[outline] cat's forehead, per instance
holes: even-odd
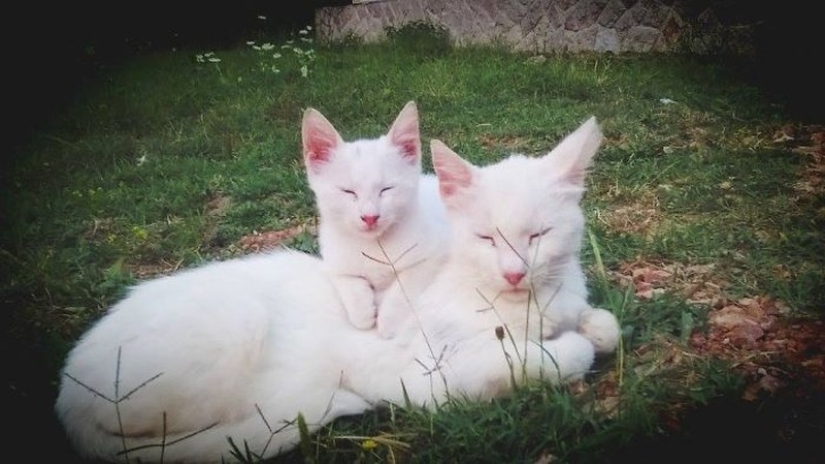
[[[362,168],[390,164],[400,160],[401,158],[398,148],[389,143],[384,136],[377,139],[360,140],[344,144],[339,150],[338,154],[341,162],[346,163],[356,168]]]
[[[543,164],[544,158],[531,157],[517,152],[506,156],[494,163],[482,168],[489,176],[500,176],[505,177],[526,175],[527,173],[534,172],[537,168]]]
[[[479,182],[487,190],[512,196],[531,196],[548,187],[551,181],[541,159],[532,158],[518,154],[509,156],[494,164],[483,167],[479,171]]]
[[[548,226],[564,214],[569,202],[569,196],[560,191],[558,183],[548,172],[547,168],[541,164],[542,160],[521,155],[513,155],[497,163],[479,170],[478,188],[480,215],[485,217],[484,221],[503,231],[520,232]]]
[[[362,184],[376,184],[391,179],[396,179],[400,177],[416,177],[418,173],[417,167],[404,160],[398,148],[387,141],[385,137],[377,139],[360,140],[343,144],[336,151],[330,162],[329,172],[338,177]]]

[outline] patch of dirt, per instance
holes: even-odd
[[[619,204],[615,207],[612,207],[597,215],[597,219],[611,229],[623,233],[627,233],[639,235],[649,238],[657,228],[661,220],[658,197],[652,192],[648,191],[634,197],[633,203],[625,204]]]
[[[164,275],[172,274],[180,268],[182,261],[173,262],[166,260],[162,260],[158,263],[154,264],[124,264],[124,267],[128,269],[131,274],[138,280],[144,280]]]
[[[817,125],[806,125],[796,126],[788,124],[782,127],[774,133],[774,143],[792,146],[792,152],[806,156],[808,161],[800,173],[800,177],[794,184],[794,189],[800,197],[816,196],[825,194],[825,126]]]
[[[637,260],[632,262],[621,264],[617,271],[611,271],[610,275],[620,286],[632,288],[636,297],[643,300],[648,300],[659,294],[670,292],[683,295],[688,303],[706,305],[710,307],[715,307],[723,304],[725,297],[724,291],[729,284],[715,273],[716,266],[712,264],[700,264],[688,265],[681,263],[650,262],[643,260]]]
[[[207,202],[205,206],[205,213],[209,216],[221,216],[230,206],[232,202],[230,197],[217,193],[210,198]]]
[[[519,148],[525,146],[525,139],[514,136],[509,136],[485,134],[481,134],[478,138],[482,146],[488,149],[500,149],[513,152],[511,151],[521,152]]]
[[[317,227],[310,225],[299,225],[285,229],[262,232],[254,232],[241,238],[237,243],[237,245],[243,253],[252,253],[276,248],[285,242],[305,232],[317,237]]]
[[[804,397],[815,394],[825,395],[825,322],[821,319],[792,316],[781,301],[765,297],[740,299],[708,313],[708,332],[694,332],[688,345],[699,354],[712,356],[731,361],[735,369],[745,375],[749,383],[743,395],[744,400],[755,400],[764,395],[789,394],[796,397]]]
[[[648,299],[663,291],[682,293],[688,301],[709,306],[706,325],[693,331],[685,345],[663,337],[634,349],[634,368],[637,375],[660,379],[669,376],[688,392],[703,381],[691,367],[693,361],[712,358],[726,361],[733,373],[741,376],[746,381],[738,395],[711,397],[705,402],[689,400],[672,402],[660,412],[658,432],[638,437],[611,455],[611,462],[717,462],[721,463],[742,462],[751,464],[789,462],[810,464],[824,462],[825,450],[820,444],[825,434],[825,319],[798,315],[780,300],[764,296],[732,300],[725,295],[726,282],[720,278],[713,265],[692,266],[679,263],[652,263],[640,260],[622,265],[612,275],[621,285],[629,285],[639,299]],[[593,407],[609,417],[620,413],[620,375],[616,368],[606,367],[596,380]]]
[[[783,301],[764,296],[747,297],[732,301],[725,293],[728,283],[718,276],[713,265],[688,265],[681,263],[656,263],[639,260],[621,265],[612,275],[613,279],[623,286],[631,286],[637,298],[644,300],[665,292],[682,294],[688,303],[708,306],[707,330],[695,330],[689,340],[688,347],[693,354],[714,357],[730,361],[736,370],[744,375],[749,382],[743,398],[754,399],[763,394],[775,394],[784,389],[789,389],[788,393],[795,396],[807,394],[825,394],[825,320],[795,315]]]

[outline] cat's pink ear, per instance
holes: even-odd
[[[603,135],[595,117],[591,117],[572,133],[567,136],[549,153],[545,157],[554,177],[567,182],[576,186],[582,186],[593,158],[600,146],[603,139]]]
[[[473,185],[473,178],[474,166],[470,164],[439,140],[433,139],[431,142],[431,153],[433,166],[439,182],[439,188],[442,199],[448,206],[454,206],[460,203],[460,199],[463,195]]]
[[[421,148],[418,111],[414,101],[410,101],[404,106],[392,125],[388,133],[388,137],[391,143],[400,148],[403,157],[412,164],[420,162],[421,154]]]
[[[316,173],[322,165],[329,161],[332,153],[339,145],[343,143],[343,139],[328,120],[319,112],[313,108],[309,108],[303,113],[302,128],[302,133],[303,155],[307,168]]]

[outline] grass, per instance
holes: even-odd
[[[591,114],[601,121],[607,139],[596,160],[585,201],[592,241],[584,246],[583,259],[590,275],[594,303],[613,310],[623,322],[623,347],[616,356],[602,360],[586,384],[572,390],[532,384],[490,405],[454,400],[435,415],[412,408],[395,407],[337,421],[276,462],[620,462],[630,459],[700,457],[716,423],[701,411],[741,412],[738,400],[748,379],[723,359],[697,355],[687,341],[694,331],[706,331],[710,304],[682,293],[694,270],[712,266],[699,283],[730,300],[764,297],[783,301],[792,314],[822,318],[825,299],[825,220],[820,159],[811,154],[810,125],[783,111],[783,107],[724,62],[678,55],[553,55],[542,59],[491,48],[450,49],[443,36],[418,27],[393,31],[392,40],[383,44],[291,42],[313,50],[312,60],[284,49],[276,60],[244,44],[220,50],[182,49],[149,53],[104,70],[26,144],[15,147],[2,201],[4,223],[0,254],[9,375],[7,391],[18,413],[42,419],[17,431],[21,441],[58,452],[63,463],[73,459],[51,414],[59,368],[70,345],[132,283],[158,274],[240,254],[239,239],[250,234],[312,224],[315,212],[300,158],[300,114],[308,105],[320,109],[348,139],[382,134],[406,100],[418,102],[425,148],[430,138],[439,138],[475,163],[493,162],[508,152],[543,153]],[[677,270],[649,298],[622,284],[621,276],[649,268]],[[769,439],[749,443],[743,455],[763,458]],[[314,238],[302,234],[289,244],[314,252]],[[804,431],[824,429],[821,417],[816,417]],[[792,127],[793,141],[776,135]],[[219,61],[195,59],[210,51]]]

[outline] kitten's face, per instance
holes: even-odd
[[[589,121],[559,144],[553,152],[539,159],[513,155],[496,164],[480,168],[471,165],[438,141],[432,143],[433,161],[439,180],[442,197],[448,209],[454,238],[452,254],[474,271],[488,293],[516,299],[527,298],[531,285],[543,285],[557,279],[564,263],[578,254],[584,227],[584,219],[579,203],[584,189],[583,182],[585,171],[601,140],[601,134],[594,120]]]
[[[342,230],[368,238],[377,238],[402,219],[416,200],[418,179],[421,172],[420,161],[420,143],[417,112],[414,103],[410,102],[403,109],[387,134],[378,138],[344,142],[329,122],[317,111],[307,110],[304,117],[303,128],[304,157],[309,183],[316,196],[316,201],[322,220]]]
[[[420,169],[418,165],[409,163],[394,145],[383,138],[376,140],[365,140],[343,144],[337,148],[320,175],[312,177],[310,184],[315,194],[322,220],[332,221],[352,232],[368,237],[378,237],[403,218],[416,199]]]

